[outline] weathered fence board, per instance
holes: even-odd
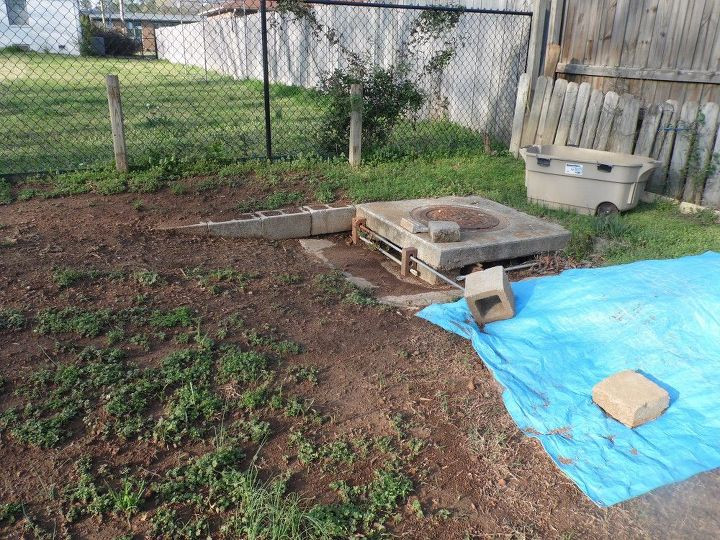
[[[549,105],[547,114],[540,139],[540,144],[552,144],[557,130],[568,84],[568,82],[560,79],[555,82]]]
[[[600,150],[606,150],[613,123],[618,112],[619,97],[617,93],[610,91],[605,95],[594,141],[592,148]]]
[[[666,194],[674,198],[678,198],[682,195],[689,154],[694,137],[692,128],[695,123],[698,111],[698,102],[686,102],[682,107],[679,120],[677,126],[677,131],[668,173],[666,185]]]
[[[711,153],[717,129],[719,109],[717,103],[709,102],[702,105],[697,118],[697,133],[695,143],[692,147],[688,163],[688,169],[683,196],[683,200],[696,204],[701,202],[704,185],[710,163]]]
[[[537,145],[541,142],[542,136],[544,132],[546,122],[552,96],[552,91],[554,86],[552,79],[551,78],[548,82],[544,95],[536,136],[534,141]]]
[[[521,142],[524,120],[528,106],[528,101],[530,89],[530,77],[526,72],[520,75],[514,113],[511,138],[509,149],[512,154],[517,158]]]
[[[604,95],[602,91],[598,89],[594,89],[590,97],[585,120],[585,124],[583,128],[579,146],[585,148],[592,148],[596,134],[597,128],[603,105]]]
[[[592,89],[589,83],[584,82],[579,85],[576,103],[572,118],[569,132],[567,142],[568,145],[579,145],[585,120]]]
[[[674,100],[667,100],[663,106],[663,113],[661,119],[660,129],[651,155],[661,163],[660,167],[656,169],[649,182],[648,189],[656,193],[664,193],[666,181],[676,134],[675,128],[679,119],[680,108],[678,102]]]
[[[537,131],[546,90],[552,83],[551,79],[543,76],[537,78],[532,100],[532,104],[527,119],[524,124],[523,132],[521,140],[521,146],[526,146],[534,143]]]
[[[578,89],[577,83],[572,82],[567,85],[562,110],[559,119],[556,134],[555,132],[554,144],[566,145],[571,125],[571,121],[573,117],[577,101]]]
[[[634,154],[642,156],[650,156],[652,151],[654,141],[659,134],[658,130],[662,116],[662,108],[658,103],[647,108],[643,120],[634,149]]]
[[[715,144],[713,149],[711,166],[709,173],[704,189],[701,203],[705,206],[720,208],[720,167],[717,162],[720,155],[720,132],[717,132]]]
[[[608,146],[608,150],[613,152],[632,153],[633,147],[637,133],[637,126],[640,109],[640,103],[633,95],[625,93],[621,96],[618,108],[618,113],[613,123]]]

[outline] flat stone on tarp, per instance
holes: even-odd
[[[593,401],[605,411],[608,415],[629,427],[633,428],[648,422],[660,416],[669,405],[669,395],[667,391],[640,373],[630,370],[626,370],[614,374],[596,384],[592,391]]]

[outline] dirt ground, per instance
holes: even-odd
[[[413,492],[386,523],[389,533],[401,538],[635,538],[651,536],[638,518],[638,502],[600,510],[557,470],[536,440],[523,436],[506,413],[496,384],[467,342],[415,317],[414,312],[341,302],[318,291],[314,279],[329,269],[302,249],[296,240],[277,242],[199,237],[152,231],[157,225],[227,218],[244,193],[229,190],[178,197],[167,192],[149,195],[85,196],[51,200],[34,200],[0,208],[0,307],[20,309],[30,320],[42,308],[74,306],[117,309],[131,306],[137,294],[146,294],[154,307],[191,306],[211,331],[230,313],[240,313],[247,327],[264,328],[302,345],[302,353],[280,360],[280,371],[287,373],[295,366],[317,366],[319,384],[284,379],[284,392],[306,398],[329,421],[305,429],[315,443],[351,436],[393,436],[401,417],[404,432],[424,442],[421,450],[403,462],[403,469],[412,480]],[[23,514],[13,523],[0,521],[2,537],[69,537],[78,538],[153,537],[149,524],[157,503],[151,493],[131,518],[114,515],[90,516],[69,523],[63,489],[77,480],[76,461],[86,454],[110,471],[127,470],[153,479],[190,456],[204,453],[210,444],[210,435],[174,446],[154,441],[101,436],[78,420],[72,426],[72,436],[54,448],[46,449],[20,443],[7,432],[0,432],[0,503],[23,502]],[[273,433],[260,449],[249,444],[246,455],[256,453],[261,474],[270,477],[290,471],[290,489],[301,494],[308,505],[337,499],[327,484],[341,478],[351,483],[365,481],[383,458],[374,451],[352,465],[334,469],[300,463],[288,441],[295,420],[267,412]],[[0,412],[21,403],[17,391],[34,371],[65,360],[52,337],[36,333],[30,325],[19,331],[0,331],[0,374],[6,382],[0,390]],[[151,288],[128,280],[88,280],[62,289],[51,278],[57,267],[130,272],[145,269],[158,273],[164,283]],[[187,279],[187,268],[233,268],[253,276],[244,287],[210,291]],[[133,360],[149,365],[178,345],[161,340],[145,350],[136,345],[124,346]],[[74,338],[78,345],[101,344],[101,338]],[[294,276],[289,284],[277,277]]]

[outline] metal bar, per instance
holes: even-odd
[[[415,262],[417,265],[421,266],[438,277],[442,280],[456,288],[464,292],[465,288],[458,284],[443,274],[434,269],[422,261],[414,257],[410,257],[410,260]]]
[[[264,112],[266,144],[266,155],[268,160],[272,162],[272,145],[271,126],[270,103],[269,64],[268,59],[267,30],[267,0],[260,0],[261,26],[261,44],[262,52],[263,80]]]
[[[533,12],[529,11],[499,10],[472,8],[455,7],[447,6],[415,5],[397,4],[382,2],[356,2],[344,0],[304,0],[308,4],[331,5],[384,8],[414,10],[451,12],[472,13],[480,13],[496,15],[515,15],[532,17]]]

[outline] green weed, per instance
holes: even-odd
[[[4,522],[8,524],[13,524],[23,513],[23,504],[16,502],[6,503],[0,504],[0,523]]]
[[[100,272],[96,270],[91,270],[68,268],[56,268],[52,273],[53,280],[60,289],[70,287],[83,280],[88,280],[93,279],[99,276]]]
[[[268,361],[267,357],[259,353],[252,351],[243,352],[237,349],[232,349],[225,353],[220,359],[220,374],[222,380],[228,380],[233,379],[242,382],[248,382],[255,381],[267,376]]]
[[[313,384],[313,385],[317,385],[319,381],[318,374],[319,376],[319,369],[314,366],[296,366],[291,369],[292,376],[294,375],[296,382],[300,382],[307,381]]]
[[[0,309],[0,330],[20,330],[24,328],[26,321],[24,314],[19,310],[11,308]]]

